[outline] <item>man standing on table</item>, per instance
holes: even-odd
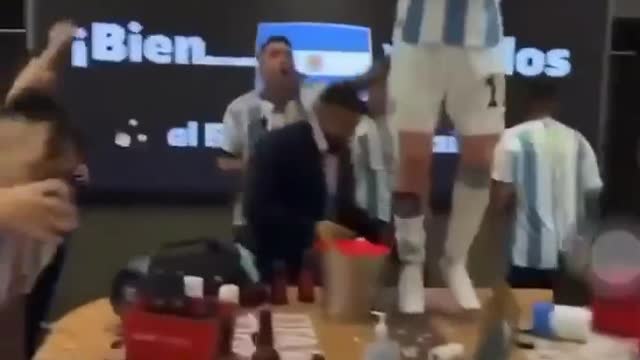
[[[430,173],[434,130],[438,121],[442,103],[460,135],[461,154],[458,172],[454,187],[452,210],[445,247],[445,254],[440,263],[445,279],[459,305],[465,309],[477,309],[480,305],[467,272],[466,265],[468,250],[478,230],[488,199],[489,173],[492,150],[504,127],[504,107],[505,87],[503,55],[496,51],[502,39],[502,26],[499,0],[411,0],[399,3],[396,25],[400,40],[394,45],[389,83],[390,97],[396,107],[391,119],[392,126],[397,133],[398,159],[394,198],[395,227],[400,259],[403,264],[399,282],[399,308],[404,313],[420,313],[424,311],[423,273],[426,237],[424,224],[430,186]]]
[[[255,89],[235,99],[228,107],[224,116],[224,132],[222,149],[229,155],[218,160],[218,164],[224,170],[242,173],[253,147],[258,139],[267,132],[304,118],[304,110],[300,101],[300,77],[294,66],[291,44],[285,36],[271,36],[261,46],[258,53],[258,69],[263,85],[261,89]],[[233,209],[233,224],[240,240],[245,240],[242,229],[245,223],[242,208],[242,199],[239,195]]]

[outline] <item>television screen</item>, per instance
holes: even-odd
[[[233,99],[259,85],[255,70],[255,48],[270,35],[281,34],[291,38],[297,68],[312,81],[328,82],[351,77],[367,70],[374,59],[391,51],[396,0],[327,0],[315,2],[292,0],[238,0],[230,2],[203,0],[168,1],[118,0],[40,0],[35,9],[35,39],[40,48],[46,41],[47,28],[57,19],[72,18],[81,28],[73,42],[71,61],[63,77],[61,92],[62,100],[87,137],[89,165],[92,173],[92,192],[99,194],[136,194],[156,199],[218,196],[230,193],[237,181],[215,166],[222,135],[221,121],[226,107]],[[512,125],[522,118],[523,80],[533,77],[556,77],[560,84],[562,107],[558,119],[580,129],[596,146],[601,120],[601,89],[605,65],[606,31],[608,24],[608,0],[565,0],[561,6],[554,0],[504,1],[505,42],[501,45],[509,78],[508,86],[507,121]],[[459,149],[456,135],[445,119],[434,144],[436,159],[436,193],[447,193]]]

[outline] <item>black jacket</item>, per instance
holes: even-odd
[[[254,242],[258,266],[263,276],[268,278],[274,261],[281,260],[286,262],[293,274],[299,269],[304,251],[311,246],[315,236],[315,223],[325,219],[325,211],[327,203],[327,190],[325,177],[323,156],[314,139],[312,126],[307,121],[301,121],[267,134],[258,141],[249,164],[246,181],[244,210],[247,221],[247,229]],[[338,179],[338,187],[336,197],[336,222],[349,228],[370,240],[377,241],[381,230],[381,224],[370,218],[364,210],[359,209],[355,203],[353,168],[349,148],[339,154]]]

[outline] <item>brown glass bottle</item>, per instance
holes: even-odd
[[[218,360],[239,360],[238,356],[233,352],[234,326],[235,322],[233,317],[227,316],[222,316],[220,319],[220,340],[219,349]]]
[[[325,356],[321,354],[317,353],[316,353],[312,355],[311,360],[325,360]]]
[[[275,262],[273,268],[273,276],[271,286],[271,303],[274,305],[288,305],[288,300],[287,291],[288,277],[286,264],[282,262]]]
[[[270,310],[261,310],[259,317],[259,332],[256,341],[256,350],[251,359],[254,360],[280,360],[279,354],[277,352],[274,347],[274,341],[272,321],[272,314]]]
[[[309,251],[305,253],[303,263],[302,269],[298,275],[298,301],[304,303],[313,303],[315,300],[314,266],[314,254]]]

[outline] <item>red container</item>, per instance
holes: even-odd
[[[595,297],[592,305],[593,319],[593,329],[598,332],[623,337],[640,339],[640,298],[616,299],[599,298]]]
[[[593,315],[592,325],[594,330],[598,332],[628,338],[640,339],[640,287],[636,277],[631,275],[638,273],[625,269],[613,269],[599,275],[592,274],[591,280],[593,291],[592,311]]]
[[[126,352],[126,360],[206,360],[217,359],[218,353],[219,331],[217,322],[214,318],[202,319],[181,318],[177,316],[151,313],[144,311],[138,306],[125,313],[123,318]]]

